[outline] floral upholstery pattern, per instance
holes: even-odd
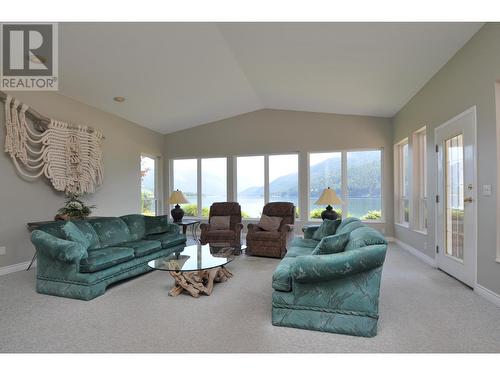
[[[72,222],[91,240],[92,246],[87,250],[78,242],[68,241],[62,229],[66,222],[58,222],[47,224],[32,232],[31,239],[38,253],[36,284],[37,291],[41,293],[85,300],[90,300],[104,293],[108,285],[152,270],[146,265],[150,260],[169,255],[183,250],[186,242],[186,236],[180,233],[179,225],[165,223],[163,218],[160,222],[166,232],[151,235],[162,238],[157,241],[144,238],[137,239],[138,234],[142,233],[141,227],[147,227],[137,222],[143,215],[128,215],[123,218],[102,218],[76,221]]]
[[[295,219],[295,206],[289,202],[273,202],[265,205],[262,214],[271,217],[276,217],[281,218],[281,223],[277,232],[273,231],[266,231],[254,224],[248,224],[248,230],[246,238],[247,247],[246,251],[246,255],[264,256],[268,257],[283,258],[287,251],[288,246],[293,236],[293,226]]]
[[[304,234],[308,233],[308,238],[293,241],[290,249],[273,274],[272,319],[273,325],[306,329],[359,336],[372,337],[377,334],[378,308],[382,270],[387,248],[386,240],[375,229],[365,226],[361,221],[351,219],[346,225],[337,227],[337,233],[341,230],[349,239],[343,252],[323,255],[312,255],[313,248],[305,246],[312,243],[312,234],[312,230],[305,229]]]

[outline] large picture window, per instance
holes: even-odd
[[[294,204],[298,211],[299,203],[299,182],[298,159],[298,154],[290,154],[286,155],[269,155],[269,202],[275,202],[282,201],[295,203]]]
[[[244,156],[236,158],[236,162],[237,178],[236,182],[237,190],[237,201],[241,204],[242,215],[247,217],[256,218],[260,217],[265,200],[264,183],[265,185],[265,177],[264,156]]]
[[[145,215],[154,216],[158,214],[158,210],[157,173],[157,158],[144,155],[141,155],[141,169],[140,173],[141,179],[141,213]]]
[[[201,217],[208,217],[210,206],[215,202],[223,202],[227,201],[227,158],[206,158],[201,160],[201,190],[202,194],[201,199],[202,208]]]
[[[413,142],[414,178],[415,199],[416,199],[415,209],[416,221],[415,229],[423,232],[427,232],[428,222],[427,195],[427,165],[426,128],[422,128],[413,135]]]
[[[198,186],[197,159],[178,159],[173,161],[172,165],[173,167],[173,173],[172,190],[180,190],[189,202],[190,203],[182,204],[181,206],[184,211],[186,216],[191,216],[198,217]]]
[[[309,209],[310,207],[309,217],[313,219],[317,219],[321,218],[321,212],[326,208],[323,206],[315,205],[315,203],[322,193],[325,188],[329,187],[334,190],[341,199],[343,199],[342,190],[342,152],[333,152],[331,153],[311,153],[309,156]],[[337,206],[333,206],[334,209],[339,215],[342,211],[342,207]]]
[[[396,206],[395,211],[396,221],[400,224],[407,226],[409,225],[410,217],[409,181],[409,151],[408,140],[406,139],[395,146],[395,186]]]
[[[352,216],[360,218],[364,220],[380,220],[382,217],[382,206],[381,181],[382,183],[381,158],[382,154],[381,150],[371,150],[367,151],[357,151],[347,152],[347,206],[348,216]]]

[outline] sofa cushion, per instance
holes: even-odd
[[[247,236],[247,239],[254,240],[262,241],[273,240],[279,240],[281,236],[281,233],[277,231],[255,231],[257,232],[252,232],[251,236]]]
[[[325,219],[321,225],[319,227],[314,233],[312,237],[312,239],[318,240],[318,241],[327,236],[334,235],[336,232],[337,228],[340,224],[341,223],[341,219],[331,220]]]
[[[332,254],[337,253],[344,251],[345,247],[348,242],[350,237],[349,233],[341,233],[332,236],[328,236],[323,238],[318,244],[312,253],[314,255]]]
[[[290,245],[290,246],[307,247],[311,248],[315,248],[319,242],[319,241],[311,239],[307,239],[300,237],[295,237],[292,241]]]
[[[77,226],[71,221],[67,221],[61,228],[67,240],[79,243],[86,250],[88,250],[91,244],[91,242]]]
[[[234,239],[236,236],[236,232],[231,230],[211,230],[207,233],[207,237],[211,239]]]
[[[171,233],[166,233],[154,234],[146,236],[146,240],[150,240],[162,242],[161,243],[162,248],[172,247],[173,246],[185,243],[186,241],[186,236],[180,233]]]
[[[315,248],[307,247],[295,246],[291,246],[287,251],[287,253],[285,257],[295,257],[305,255],[311,255],[314,249]]]
[[[273,274],[273,278],[272,285],[273,289],[280,291],[287,292],[291,292],[292,288],[291,267],[296,258],[292,257],[285,257],[279,264],[275,270]]]
[[[99,238],[100,243],[102,248],[113,246],[121,243],[130,241],[130,232],[128,227],[122,219],[115,217],[108,217],[106,218],[100,218],[89,221],[92,226],[95,230]]]
[[[123,243],[118,246],[125,247],[134,249],[134,253],[135,257],[139,257],[150,254],[159,250],[162,248],[161,242],[156,240],[139,240],[133,241]]]
[[[345,248],[345,252],[350,250],[368,246],[373,245],[383,244],[387,244],[387,242],[382,234],[378,231],[372,228],[367,226],[363,226],[356,229],[349,233],[349,241]]]
[[[272,231],[277,232],[280,227],[281,223],[284,219],[281,217],[273,216],[269,216],[262,214],[260,219],[258,223],[256,224],[257,226],[265,231]]]
[[[142,239],[146,235],[145,220],[143,215],[135,214],[132,214],[119,217],[126,223],[127,227],[128,226],[130,234],[130,240],[134,241]]]
[[[89,240],[91,244],[90,243],[89,249],[97,249],[102,247],[97,233],[93,227],[90,223],[92,221],[88,220],[75,220],[77,221],[73,221],[73,222]]]
[[[108,248],[97,249],[89,251],[88,258],[81,260],[79,270],[83,273],[90,273],[105,269],[124,262],[134,258],[134,249],[122,247],[106,247]]]
[[[336,233],[342,233],[349,232],[361,226],[364,226],[360,219],[354,217],[350,217],[341,221]]]
[[[144,216],[145,226],[145,233],[146,235],[163,233],[168,231],[169,225],[168,220],[168,216],[166,215],[162,215],[164,216]]]

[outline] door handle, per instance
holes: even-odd
[[[464,203],[472,203],[473,201],[472,197],[466,197],[468,198],[464,198]]]

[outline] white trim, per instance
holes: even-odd
[[[394,243],[395,243],[396,239],[393,237],[385,236],[385,237],[387,241],[387,242]]]
[[[499,295],[488,289],[476,283],[474,288],[474,292],[485,299],[499,307],[500,307],[500,295]]]
[[[30,261],[26,261],[26,262],[19,263],[3,267],[0,267],[0,276],[2,275],[6,275],[12,273],[20,271],[23,271],[27,269],[30,263]],[[33,262],[31,269],[32,268],[36,267],[36,262],[37,261]]]
[[[423,253],[423,252],[403,242],[396,238],[394,238],[394,242],[402,248],[421,260],[434,268],[437,268],[437,264],[436,260]]]

